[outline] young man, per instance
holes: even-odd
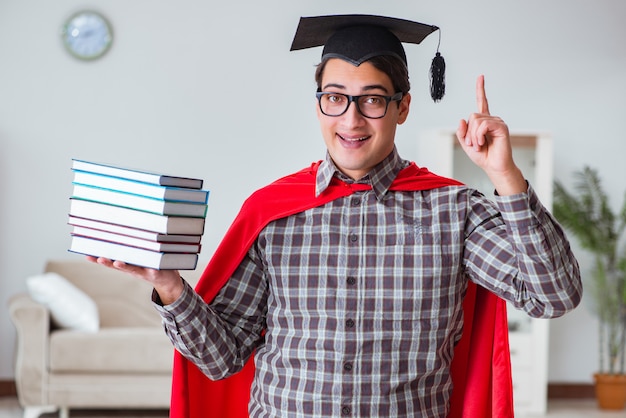
[[[329,23],[322,60],[317,72],[317,114],[328,153],[325,160],[256,192],[247,202],[194,290],[175,271],[150,270],[104,259],[92,260],[134,274],[154,284],[155,302],[174,345],[187,360],[177,357],[177,367],[194,374],[187,366],[188,360],[212,380],[224,379],[241,371],[253,355],[256,368],[246,371],[252,380],[248,410],[251,417],[315,417],[330,416],[445,417],[453,413],[451,365],[464,330],[464,299],[474,283],[535,317],[550,318],[565,314],[579,303],[582,291],[578,267],[563,232],[541,203],[513,160],[507,125],[500,118],[490,115],[482,77],[478,78],[476,89],[478,111],[460,122],[456,136],[469,157],[488,174],[497,192],[494,203],[476,191],[430,173],[399,157],[394,142],[396,128],[408,118],[411,100],[404,51],[395,29],[407,21],[360,15],[323,18],[315,22],[313,33]],[[192,396],[193,384],[174,387],[173,416],[211,416],[216,392]],[[432,31],[432,27],[410,22],[409,31]],[[192,405],[177,405],[177,398],[186,396]],[[295,38],[310,37],[306,29]],[[308,47],[320,42],[305,40]]]

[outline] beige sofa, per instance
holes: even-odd
[[[151,288],[147,283],[119,272],[77,258],[47,262],[46,271],[58,274],[88,295],[96,303],[100,326],[95,333],[55,327],[48,307],[34,300],[29,292],[14,295],[8,302],[11,318],[17,329],[17,342],[15,374],[18,397],[24,411],[24,418],[34,418],[45,412],[59,411],[60,417],[69,417],[69,409],[112,408],[165,409],[169,408],[173,349],[161,326],[160,317],[150,302]],[[195,272],[187,272],[187,277]]]

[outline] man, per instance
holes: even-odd
[[[155,271],[104,259],[90,260],[137,275],[155,286],[154,299],[167,332],[179,352],[213,381],[238,374],[254,355],[255,366],[248,409],[251,417],[330,416],[446,417],[451,413],[452,382],[451,365],[464,328],[463,300],[474,283],[536,317],[553,318],[564,314],[578,305],[582,293],[578,267],[563,232],[541,204],[513,160],[507,124],[489,113],[483,77],[478,78],[476,89],[478,111],[460,122],[456,136],[467,155],[489,175],[497,193],[493,203],[476,191],[416,167],[399,156],[394,144],[396,128],[407,120],[411,103],[405,53],[395,30],[407,22],[389,18],[354,15],[302,21],[295,42],[305,37],[304,47],[320,44],[315,38],[324,27],[322,62],[317,69],[317,114],[328,153],[325,160],[256,192],[248,201],[202,276],[196,292],[174,271]],[[410,22],[408,32],[432,31],[434,27]],[[213,393],[206,393],[206,417],[210,414]]]

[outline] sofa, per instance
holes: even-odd
[[[15,376],[18,399],[24,410],[24,418],[34,418],[45,412],[59,412],[60,418],[69,417],[69,409],[169,409],[173,348],[162,328],[160,318],[151,302],[151,287],[148,283],[120,272],[77,258],[66,260],[52,260],[47,263],[43,274],[27,279],[28,291],[14,295],[9,300],[10,317],[17,330]],[[186,272],[185,277],[193,281],[194,272]]]

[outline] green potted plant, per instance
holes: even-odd
[[[575,193],[571,193],[559,182],[555,180],[553,211],[554,215],[564,228],[573,234],[578,240],[582,248],[590,252],[593,257],[593,264],[590,274],[585,283],[585,290],[591,294],[594,306],[592,310],[599,320],[599,370],[594,376],[599,407],[603,409],[624,409],[626,402],[626,268],[626,198],[619,213],[615,213],[609,205],[609,198],[603,189],[597,171],[586,166],[575,174]],[[613,394],[605,399],[606,389]]]

